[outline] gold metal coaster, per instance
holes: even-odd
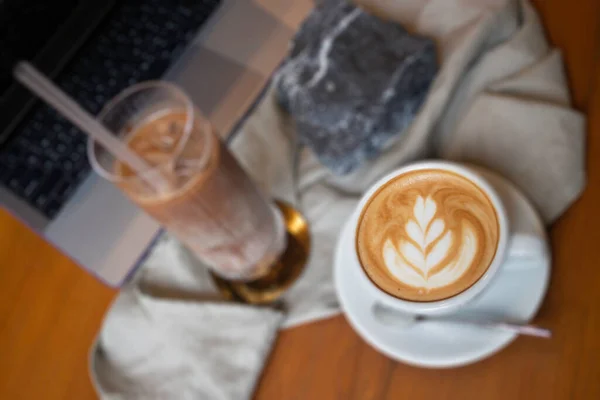
[[[275,302],[296,280],[300,276],[306,265],[310,251],[310,235],[308,223],[301,213],[287,203],[276,200],[276,204],[282,213],[287,231],[287,248],[267,275],[256,280],[247,282],[226,280],[211,272],[212,279],[222,294],[229,300],[253,304],[267,304]]]

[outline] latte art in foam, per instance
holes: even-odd
[[[393,244],[391,238],[386,240],[383,249],[383,258],[388,269],[397,279],[414,287],[420,287],[428,289],[442,287],[452,283],[461,277],[472,262],[477,249],[477,236],[468,225],[463,227],[462,237],[462,244],[456,254],[450,255],[454,239],[452,231],[447,229],[443,220],[439,218],[434,219],[437,207],[434,200],[428,197],[424,200],[422,196],[418,196],[414,209],[414,219],[410,219],[406,224],[405,229],[408,239],[401,240],[398,247]]]
[[[468,288],[483,275],[493,260],[499,237],[499,229],[495,209],[486,194],[471,181],[461,176],[445,170],[416,170],[397,177],[380,188],[371,198],[363,210],[357,233],[357,250],[363,268],[374,283],[386,292],[400,298],[418,301],[432,301],[450,297]]]

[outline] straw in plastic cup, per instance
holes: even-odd
[[[20,61],[15,64],[13,71],[13,76],[17,80],[84,132],[105,146],[118,158],[140,174],[147,182],[161,186],[167,184],[159,175],[145,177],[145,171],[149,171],[150,174],[154,173],[142,159],[132,152],[109,132],[91,115],[50,80],[29,63],[25,61]]]
[[[131,200],[142,208],[182,242],[217,274],[225,278],[235,280],[255,280],[267,274],[286,246],[286,231],[282,217],[273,203],[264,197],[217,136],[210,124],[193,105],[185,93],[174,85],[163,82],[147,82],[130,87],[109,102],[99,114],[98,119],[108,130],[115,133],[116,138],[137,154],[148,166],[148,171],[137,171],[116,159],[113,153],[91,138],[88,144],[89,158],[95,171],[118,186]],[[158,177],[161,182],[153,182],[151,177]]]

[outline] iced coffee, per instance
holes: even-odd
[[[111,176],[119,188],[133,201],[159,222],[220,276],[236,280],[254,280],[266,274],[285,248],[286,234],[282,218],[273,204],[261,193],[220,140],[209,124],[195,109],[184,102],[182,107],[168,101],[158,102],[165,95],[156,91],[144,101],[137,100],[138,109],[128,118],[117,112],[113,118],[104,114],[105,124],[119,126],[121,139],[149,165],[147,173],[140,174],[117,160],[98,157],[102,167],[110,171]],[[113,108],[118,104],[108,104]],[[110,126],[113,130],[118,126]]]

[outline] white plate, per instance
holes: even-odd
[[[335,284],[342,309],[350,323],[360,336],[372,346],[393,359],[412,365],[433,368],[455,367],[476,362],[492,355],[513,341],[517,335],[507,332],[446,322],[426,321],[404,329],[384,325],[372,315],[369,301],[365,299],[366,292],[361,285],[367,284],[355,278],[359,272],[352,268],[346,268],[351,259],[348,254],[354,247],[354,239],[351,227],[347,223],[341,233],[336,250],[334,274]],[[495,318],[521,322],[529,321],[537,313],[547,289],[550,273],[551,256],[548,250],[545,255],[532,265],[519,269],[518,264],[501,270],[492,285],[476,300],[463,308],[457,315],[481,314]],[[543,224],[536,211],[523,194],[504,178],[492,172],[478,168],[477,172],[492,184],[505,204],[513,232],[537,235],[547,241]]]

